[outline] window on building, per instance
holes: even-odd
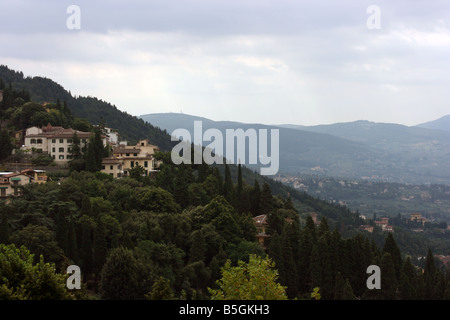
[[[67,143],[72,143],[72,139],[67,139]]]
[[[59,143],[63,143],[64,141],[64,139],[59,139]]]
[[[128,153],[126,153],[127,158],[129,156],[131,155]]]
[[[52,139],[52,143],[56,143],[56,139]]]
[[[53,153],[56,152],[55,149],[55,147],[52,147],[52,151]]]
[[[64,148],[62,147],[60,147],[59,150],[59,152],[64,152]]]
[[[36,144],[36,139],[31,139],[30,143],[32,144]]]
[[[113,165],[110,165],[110,170],[113,170]]]
[[[137,155],[137,153],[134,153],[135,158]]]
[[[147,168],[148,166],[148,161],[144,161],[144,167]]]
[[[59,155],[59,159],[62,160],[64,159],[64,155]]]
[[[42,139],[37,139],[37,144],[42,144]]]
[[[131,161],[130,165],[133,169],[134,165],[134,161]]]
[[[105,170],[105,165],[102,165],[102,170]]]

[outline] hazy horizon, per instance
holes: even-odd
[[[303,2],[284,0],[205,1],[201,0],[163,2],[159,1],[97,2],[78,1],[79,12],[71,11],[71,3],[52,0],[40,1],[21,0],[2,4],[2,18],[0,22],[0,63],[23,72],[25,76],[40,76],[52,79],[77,96],[94,96],[114,104],[121,110],[137,116],[149,113],[180,112],[199,115],[210,119],[269,124],[285,124],[314,125],[363,120],[412,126],[441,118],[449,113],[450,64],[447,59],[450,48],[450,30],[448,26],[450,3],[444,0],[420,1],[388,1],[344,0],[331,4],[327,1]],[[75,21],[79,26],[69,25]]]

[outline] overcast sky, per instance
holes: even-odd
[[[309,1],[265,0],[77,1],[46,0],[40,1],[1,1],[0,10],[0,63],[21,71],[27,76],[41,76],[53,79],[75,95],[98,97],[133,115],[164,112],[181,112],[219,120],[230,120],[254,123],[278,124],[287,123],[309,125],[364,120],[412,125],[436,119],[450,113],[450,0],[347,0],[341,1],[319,0]],[[73,4],[80,8],[79,20],[74,12],[66,10]],[[68,19],[72,27],[79,21],[80,29],[72,29],[67,26]],[[372,4],[380,10],[370,10]]]

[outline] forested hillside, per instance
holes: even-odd
[[[62,273],[70,263],[80,266],[83,276],[83,290],[75,292],[78,298],[127,299],[147,299],[152,297],[178,299],[209,299],[209,290],[218,289],[218,281],[221,277],[221,269],[228,260],[234,265],[239,261],[248,262],[250,255],[270,258],[275,264],[279,282],[285,289],[287,298],[309,299],[314,288],[318,288],[322,299],[426,299],[447,297],[449,280],[435,265],[433,256],[429,253],[424,274],[411,263],[411,259],[402,255],[392,235],[388,235],[381,248],[360,233],[346,239],[335,229],[331,229],[325,217],[317,227],[309,215],[303,223],[289,198],[275,197],[267,183],[250,185],[242,181],[240,172],[233,183],[227,166],[223,177],[217,168],[170,164],[169,156],[162,154],[165,163],[156,178],[136,176],[117,180],[101,173],[73,172],[69,178],[40,185],[29,185],[24,190],[24,196],[2,204],[1,243],[27,247],[37,260],[41,254],[47,262],[56,264],[56,272]],[[266,251],[256,240],[256,230],[251,217],[268,213],[268,233],[272,235],[266,244]],[[366,268],[373,263],[380,266],[383,271],[382,284],[383,290],[369,290],[366,286],[367,275]],[[17,293],[18,288],[2,280],[9,290],[10,296]]]
[[[103,124],[119,131],[122,139],[129,140],[132,145],[140,139],[148,139],[163,150],[170,151],[173,145],[167,132],[159,129],[144,121],[138,118],[120,110],[115,106],[109,103],[94,97],[84,97],[80,96],[76,97],[57,83],[50,79],[41,77],[24,77],[23,73],[9,69],[7,66],[0,65],[0,77],[3,81],[6,92],[10,86],[15,90],[21,92],[27,92],[29,100],[38,103],[56,103],[58,100],[66,104],[75,118],[87,119],[92,124]],[[7,92],[2,106],[6,110],[7,109],[14,106],[14,98],[9,98]]]

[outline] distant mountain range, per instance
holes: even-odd
[[[244,123],[229,121],[215,121],[205,118],[178,113],[156,113],[139,116],[141,119],[165,130],[169,133],[178,128],[183,128],[193,132],[193,124],[195,120],[202,120],[203,130],[214,128],[221,130],[225,137],[225,130],[241,128],[245,130],[250,128],[257,129],[280,129],[280,173],[293,174],[314,174],[348,178],[366,179],[380,181],[411,183],[433,183],[450,184],[450,133],[445,125],[450,115],[426,124],[410,127],[398,124],[376,123],[363,120],[352,122],[313,126],[304,126],[288,124],[284,125],[268,125]]]
[[[74,97],[69,91],[50,79],[41,77],[25,77],[22,72],[12,70],[2,65],[0,69],[0,76],[6,85],[11,83],[14,89],[23,89],[29,92],[34,102],[65,101],[75,117],[86,118],[92,123],[101,123],[118,130],[122,136],[132,142],[146,137],[163,150],[168,151],[176,144],[170,141],[170,134],[174,129],[183,128],[193,131],[194,120],[202,120],[203,129],[216,128],[220,130],[241,128],[245,130],[252,128],[280,129],[280,173],[297,174],[316,174],[348,178],[362,178],[382,181],[416,183],[435,183],[450,184],[450,116],[426,123],[411,127],[394,124],[375,123],[367,121],[361,121],[315,126],[301,126],[289,124],[280,126],[273,126],[225,121],[215,121],[208,119],[184,114],[170,113],[144,115],[139,118],[121,111],[113,105],[94,97]]]
[[[446,115],[446,116],[440,118],[436,120],[424,123],[417,125],[417,127],[432,129],[444,130],[445,131],[450,132],[450,115]]]

